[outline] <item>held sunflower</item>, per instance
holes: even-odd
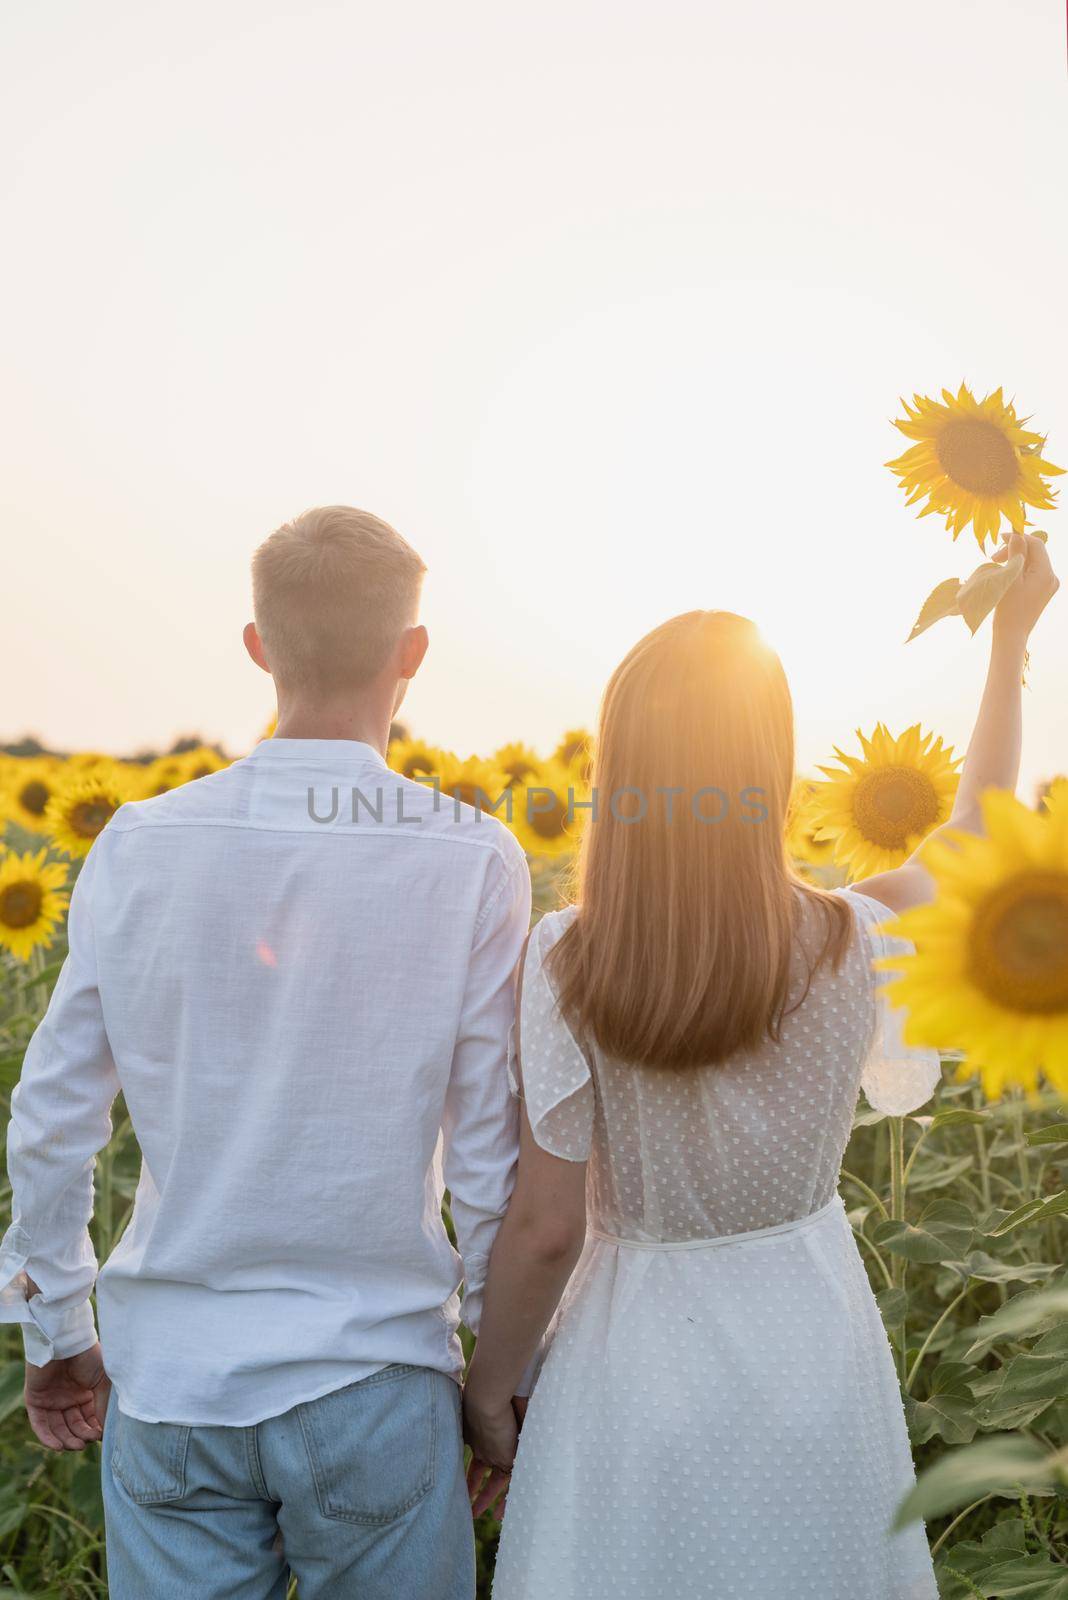
[[[35,853],[19,854],[12,852],[0,860],[0,945],[21,961],[26,961],[37,946],[47,947],[51,943],[69,904],[69,896],[65,891],[68,869],[64,864],[48,861],[46,847]]]
[[[857,879],[899,866],[931,831],[948,820],[957,788],[959,760],[953,758],[952,749],[916,724],[895,739],[880,722],[869,738],[857,729],[863,757],[859,758],[834,750],[843,767],[820,767],[828,781],[815,783],[811,803],[817,842],[832,842],[835,860]]]
[[[803,867],[829,867],[834,861],[834,843],[832,839],[817,838],[821,818],[814,802],[817,784],[809,778],[798,778],[795,783],[786,822],[786,842],[789,855]]]
[[[1012,403],[1005,402],[1001,387],[979,401],[963,383],[956,395],[943,389],[943,402],[915,394],[912,405],[902,400],[906,416],[893,424],[916,444],[886,465],[895,473],[910,505],[928,497],[919,515],[942,514],[954,538],[971,522],[979,547],[984,550],[988,535],[996,543],[1004,517],[1011,528],[1021,532],[1027,520],[1026,506],[1044,510],[1054,508],[1056,495],[1045,479],[1065,471],[1042,458],[1043,435],[1026,430]]]
[[[964,1052],[959,1076],[980,1072],[986,1095],[997,1099],[1012,1084],[1033,1093],[1042,1073],[1061,1094],[1068,1094],[1068,806],[1058,805],[1034,813],[1009,793],[993,790],[982,799],[985,835],[951,834],[928,845],[923,858],[937,885],[935,901],[907,912],[889,924],[886,931],[914,942],[915,954],[883,957],[876,965],[897,975],[885,991],[890,1002],[907,1010],[903,1033],[908,1043]]]
[[[85,857],[95,840],[119,807],[134,794],[133,785],[127,774],[117,767],[106,768],[100,767],[86,774],[77,774],[59,787],[47,809],[46,820],[55,848],[72,857]]]

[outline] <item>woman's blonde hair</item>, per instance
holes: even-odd
[[[586,826],[578,864],[578,914],[552,951],[551,968],[562,1011],[579,1037],[596,1043],[607,1056],[636,1064],[678,1069],[716,1063],[779,1035],[800,951],[809,950],[804,992],[819,966],[841,962],[853,924],[845,902],[798,879],[785,852],[784,827],[794,777],[793,707],[782,664],[747,619],[723,611],[694,611],[675,617],[645,636],[616,668],[605,691],[593,761],[597,814]],[[797,938],[802,922],[815,929],[815,937]]]

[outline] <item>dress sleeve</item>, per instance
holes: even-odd
[[[585,1162],[589,1156],[593,1125],[594,1089],[588,1062],[559,1011],[555,994],[544,965],[560,926],[556,916],[545,917],[532,931],[521,971],[518,1025],[515,1030],[511,1066],[513,1085],[522,1098],[534,1138],[546,1152],[568,1161]]]
[[[895,981],[893,974],[874,973],[876,1020],[871,1049],[862,1074],[861,1085],[872,1108],[891,1116],[906,1115],[916,1110],[931,1098],[941,1079],[941,1061],[937,1050],[909,1046],[904,1042],[903,1029],[906,1014],[902,1008],[891,1005],[884,991]],[[881,925],[893,919],[893,913],[880,903],[854,890],[840,891],[854,908],[871,960],[913,954],[911,942],[880,931]]]

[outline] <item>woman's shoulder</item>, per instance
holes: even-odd
[[[533,928],[530,939],[531,947],[543,955],[551,948],[574,922],[578,914],[578,905],[569,905],[544,914]]]

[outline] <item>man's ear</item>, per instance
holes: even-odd
[[[261,638],[254,622],[249,621],[245,626],[243,632],[243,640],[247,651],[252,660],[263,670],[269,674],[270,670],[265,655]]]
[[[414,677],[424,659],[429,643],[428,633],[425,625],[419,624],[408,629],[402,639],[398,674],[400,678],[409,679]]]

